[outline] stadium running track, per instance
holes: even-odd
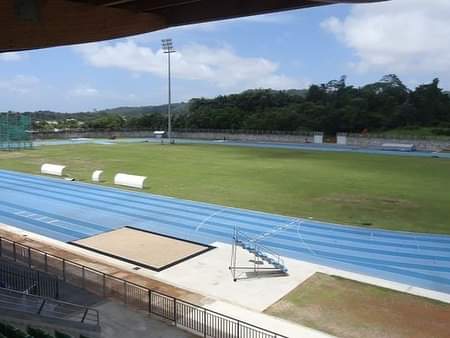
[[[185,200],[145,193],[136,192],[78,182],[68,182],[64,180],[0,170],[0,222],[66,242],[83,238],[128,225],[168,235],[209,244],[216,241],[231,243],[233,230],[235,226],[250,236],[258,236],[272,231],[280,226],[290,224],[287,228],[264,239],[261,243],[285,256],[412,285],[450,294],[450,236],[407,233],[375,229],[368,229],[320,222]],[[224,268],[229,263],[224,261]]]
[[[405,151],[385,150],[375,147],[362,147],[346,145],[328,144],[294,143],[268,142],[235,141],[227,140],[210,140],[180,139],[175,140],[177,144],[200,144],[244,147],[257,148],[284,149],[310,151],[339,152],[347,152],[380,155],[437,158],[450,159],[450,153],[448,152],[414,151]],[[115,140],[86,138],[79,139],[47,140],[39,140],[33,141],[33,146],[44,146],[78,144],[87,144],[110,145],[121,143],[161,143],[160,139],[150,138],[124,138]]]

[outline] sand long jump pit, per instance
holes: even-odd
[[[215,248],[212,246],[206,245],[156,233],[128,226],[114,230],[71,242],[70,244],[123,261],[141,267],[153,270],[158,272],[180,263]]]

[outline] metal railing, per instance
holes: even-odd
[[[16,242],[0,236],[0,256],[7,258],[45,272],[55,275],[63,281],[91,292],[105,298],[114,298],[134,308],[143,310],[173,322],[176,326],[207,338],[288,338],[285,336],[219,313],[142,286],[82,265],[77,263]]]
[[[363,139],[371,139],[394,140],[403,140],[426,141],[450,141],[450,136],[442,135],[424,135],[392,133],[370,133],[364,134],[352,133],[348,133],[347,136],[349,137]]]
[[[255,250],[256,251],[263,252],[273,259],[276,262],[284,266],[284,261],[279,253],[278,253],[274,250],[260,243],[259,241],[271,235],[271,233],[270,232],[254,238],[252,238],[247,235],[241,231],[237,231],[235,236],[239,239],[242,239],[251,245],[252,245]]]
[[[281,135],[304,136],[312,136],[317,132],[305,130],[292,130],[290,131],[274,130],[246,129],[216,129],[194,128],[173,128],[172,131],[179,133],[213,133],[236,134],[261,135]],[[117,133],[138,132],[147,133],[153,136],[153,132],[161,130],[160,128],[129,128],[117,128],[113,129],[109,128],[74,128],[56,131],[42,130],[34,130],[32,134],[37,134],[49,138],[54,136],[70,134],[73,133],[84,134],[100,132],[98,133]]]
[[[293,136],[306,137],[311,137],[315,134],[323,134],[319,131],[301,130],[271,130],[249,129],[216,129],[194,128],[172,128],[173,133],[205,133],[224,134],[269,135]],[[77,137],[87,136],[82,134],[101,133],[132,133],[146,133],[151,137],[154,131],[161,130],[157,128],[119,128],[115,129],[91,128],[73,128],[59,131],[37,130],[33,131],[34,139],[45,138],[43,139],[55,138],[76,137],[70,134],[77,134]],[[365,134],[348,132],[339,132],[336,134],[344,135],[355,138],[374,139],[388,139],[411,140],[450,141],[450,136],[446,135],[426,135],[402,133],[389,132],[381,133],[367,133]]]
[[[21,313],[26,313],[54,319],[65,320],[96,326],[100,326],[99,312],[95,309],[90,308],[69,303],[42,297],[4,288],[0,288],[0,309],[11,311],[17,311]]]
[[[59,280],[56,278],[42,272],[33,270],[27,267],[20,266],[15,263],[9,262],[5,260],[0,260],[0,287],[18,291],[22,291],[27,293],[50,298],[59,298]]]
[[[174,128],[173,131],[183,133],[213,133],[236,134],[261,135],[279,135],[302,136],[313,136],[316,132],[312,131],[302,130],[292,130],[288,131],[274,130],[247,129],[214,129],[192,128]]]

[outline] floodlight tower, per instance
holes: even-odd
[[[172,39],[168,38],[169,39],[162,39],[162,44],[163,52],[167,54],[168,56],[168,134],[169,144],[173,144],[172,136],[171,115],[171,59],[170,55],[176,52],[174,48],[173,49],[173,44]]]

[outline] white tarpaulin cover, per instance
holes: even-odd
[[[120,173],[119,173],[115,175],[114,180],[114,184],[119,185],[127,186],[137,188],[143,189],[144,187],[144,182],[147,178],[148,177],[132,175]]]

